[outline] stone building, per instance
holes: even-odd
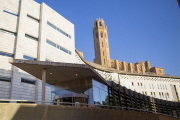
[[[150,74],[165,75],[164,69],[163,68],[155,67],[151,68],[150,62],[148,61],[144,62],[140,62],[140,61],[134,64],[130,63],[126,63],[125,61],[121,61],[110,59],[110,55],[108,39],[107,32],[107,28],[103,19],[96,19],[94,22],[93,28],[94,44],[95,52],[95,56],[94,63],[100,64],[101,65],[106,66],[110,68],[114,68],[120,71],[122,71],[134,73],[138,73],[145,74],[145,73]]]

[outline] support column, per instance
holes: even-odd
[[[42,88],[41,101],[46,101],[45,100],[45,90],[46,84],[45,86],[46,82],[46,69],[43,69],[42,72]],[[46,103],[42,102],[41,104],[45,104]]]

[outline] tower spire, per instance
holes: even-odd
[[[100,64],[108,67],[111,67],[110,55],[109,46],[107,32],[107,28],[105,24],[104,20],[99,18],[100,19],[96,19],[94,22],[93,31],[94,40],[95,56],[94,63]]]

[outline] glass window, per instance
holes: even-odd
[[[164,84],[162,84],[163,88],[163,91],[165,89],[164,86]]]
[[[15,12],[11,10],[7,9],[4,8],[3,11],[4,12],[8,13],[12,15],[18,16],[19,15]]]
[[[21,78],[21,82],[32,84],[34,84],[35,86],[35,81],[34,80],[24,79],[26,78]]]
[[[39,22],[39,20],[27,14],[27,17],[37,22]]]
[[[46,43],[47,43],[55,47],[56,47],[56,44],[47,39],[46,38]]]
[[[68,50],[62,47],[60,47],[60,50],[64,51],[64,52],[68,53]]]
[[[47,59],[44,61],[51,62],[53,62],[51,60]]]
[[[56,26],[52,24],[49,22],[47,22],[48,25],[55,29],[56,29]]]
[[[149,86],[151,90],[151,84],[149,82]]]
[[[94,86],[93,86],[94,100],[94,104],[100,104],[100,92],[98,87]]]
[[[13,32],[0,28],[0,32],[6,33],[11,35],[15,35],[13,36],[17,35]]]
[[[144,84],[144,88],[147,88],[145,86],[145,82]]]
[[[58,44],[57,46],[58,50],[60,47]]]
[[[9,53],[0,52],[0,55],[10,57],[14,56],[13,55]]]
[[[46,86],[52,87],[51,86],[51,85],[47,83],[46,82]]]
[[[160,85],[160,89],[162,89],[161,83]]]
[[[157,84],[158,90],[159,88],[159,84]]]
[[[152,89],[154,89],[153,83],[152,85]]]
[[[0,76],[0,81],[9,82],[11,82],[11,78],[1,77]]]
[[[33,40],[38,41],[38,38],[36,38],[27,34],[25,34],[25,37],[29,38]]]
[[[93,85],[107,92],[108,90],[107,86],[93,79],[92,81]]]
[[[167,87],[165,83],[165,88],[167,91]]]
[[[70,56],[71,55],[71,51],[69,51]]]
[[[25,59],[32,60],[37,60],[35,58],[25,55],[23,55],[24,60]]]
[[[47,24],[58,31],[71,39],[71,35],[69,35],[65,32],[59,28],[47,21]]]

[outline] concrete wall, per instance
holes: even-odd
[[[27,104],[0,103],[0,112],[1,120],[66,120],[64,119],[69,120],[119,120],[117,119],[124,120],[179,120],[176,118],[170,117],[156,114],[143,112],[134,111],[120,110],[107,109],[95,108],[83,108],[67,106],[46,105]]]

